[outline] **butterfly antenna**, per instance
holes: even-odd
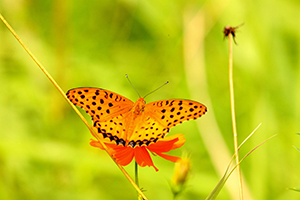
[[[153,93],[158,90],[170,82],[168,81],[166,82],[162,85],[156,89],[149,93],[144,96],[145,99],[148,95],[149,95]]]
[[[126,73],[125,75],[126,77],[129,82],[136,92],[138,94],[139,98],[141,97],[139,93],[130,80],[128,75]]]

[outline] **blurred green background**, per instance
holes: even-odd
[[[104,88],[118,93],[136,101],[138,96],[125,77],[127,73],[142,97],[168,80],[169,84],[147,97],[148,102],[170,98],[180,98],[196,100],[208,106],[208,113],[200,119],[184,123],[173,128],[169,134],[184,133],[187,139],[186,145],[170,154],[180,156],[184,150],[191,156],[192,170],[184,192],[178,199],[204,199],[214,188],[229,161],[226,156],[233,154],[233,146],[228,83],[228,40],[223,38],[222,29],[227,25],[234,26],[245,23],[237,32],[234,48],[234,76],[237,126],[240,142],[249,135],[258,124],[263,123],[255,135],[244,144],[240,152],[241,157],[269,136],[278,135],[253,153],[241,164],[247,199],[300,199],[300,194],[286,189],[290,187],[300,187],[300,153],[292,147],[300,147],[300,136],[295,134],[300,131],[300,29],[299,0],[267,0],[241,1],[214,0],[202,1],[190,0],[180,1],[140,0],[65,1],[11,0],[0,0],[0,11],[30,49],[56,80],[65,92],[70,88],[89,86]],[[0,26],[0,200],[67,199],[108,199],[137,199],[135,190],[106,153],[90,146],[89,141],[91,134],[75,113],[8,30],[1,21]],[[149,199],[173,199],[169,184],[172,177],[174,164],[155,156],[154,161],[160,172],[148,167],[140,169],[140,184]],[[218,199],[235,199],[239,190],[229,186],[223,189]],[[135,167],[131,164],[125,168],[132,176]],[[229,152],[222,151],[222,143]],[[220,166],[216,160],[222,161]],[[237,182],[232,176],[231,181]],[[220,141],[217,135],[222,136]]]

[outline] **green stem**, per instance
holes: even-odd
[[[240,165],[237,164],[241,161],[239,161],[238,147],[237,130],[236,124],[235,107],[234,95],[233,76],[233,47],[232,49],[234,36],[235,35],[229,34],[228,38],[229,40],[229,81],[230,95],[231,111],[232,123],[233,133],[234,145],[235,155],[237,167],[239,183],[239,187],[240,189],[239,191],[240,195],[240,199],[243,200],[243,192],[242,179]]]
[[[139,183],[138,174],[138,165],[136,161],[135,163],[135,182],[138,187],[139,187]]]
[[[138,165],[136,161],[135,163],[135,182],[138,187],[139,187],[139,183],[138,172]],[[138,194],[138,200],[143,200],[143,199],[139,193]]]

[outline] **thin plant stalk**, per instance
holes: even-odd
[[[27,47],[13,29],[1,14],[0,13],[0,18],[5,25],[29,55],[43,72],[52,83],[54,85],[64,98],[70,105],[85,124],[101,144],[104,148],[105,150],[116,164],[125,176],[137,191],[141,197],[145,200],[147,200],[146,196],[143,193],[137,185],[132,179],[122,166],[117,163],[114,158],[110,155],[106,146],[95,132],[93,128],[90,126],[86,120],[79,111],[74,104],[72,104],[63,91],[52,77],[48,72]]]
[[[135,163],[135,182],[138,187],[139,187],[139,183],[138,172],[138,165],[136,161]],[[138,193],[138,200],[140,200],[140,196]]]
[[[138,186],[139,186],[139,182],[138,173],[138,165],[136,161],[135,164],[135,182],[137,185]]]
[[[241,163],[239,162],[238,145],[237,132],[236,123],[235,108],[234,95],[233,76],[233,35],[230,33],[228,37],[229,45],[229,77],[230,97],[231,111],[232,125],[233,133],[234,147],[236,164]],[[243,191],[242,178],[241,174],[240,165],[237,165],[237,169],[239,182],[239,188],[240,199],[243,200]]]
[[[135,164],[135,182],[138,187],[140,187],[139,184],[138,169],[139,166],[138,165],[136,161]],[[138,192],[138,200],[142,200],[142,198]]]
[[[229,164],[228,164],[224,174],[221,179],[217,185],[214,189],[206,199],[207,200],[212,200],[216,199],[216,198],[223,187],[228,179],[236,168],[239,166],[242,161],[246,158],[259,147],[261,146],[269,140],[276,136],[277,135],[273,135],[255,147],[250,151],[234,166],[230,169],[230,165],[231,165],[236,154],[234,154],[230,160]],[[238,148],[238,151],[244,143],[250,138],[259,127],[262,124],[259,124],[251,134],[242,142]]]
[[[276,134],[268,138],[258,145],[251,150],[240,160],[239,159],[239,163],[236,164],[229,172],[226,178],[225,179],[225,183],[226,181],[230,176],[237,167],[238,169],[238,167],[243,160],[245,159],[253,152],[258,148],[268,141],[269,140],[275,137],[276,136],[278,135]],[[228,168],[226,171],[227,174],[228,170]]]

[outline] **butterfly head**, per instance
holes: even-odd
[[[144,110],[146,102],[143,97],[142,97],[138,99],[133,106],[133,109],[132,107],[133,113],[136,115],[140,115],[143,111],[144,113]]]

